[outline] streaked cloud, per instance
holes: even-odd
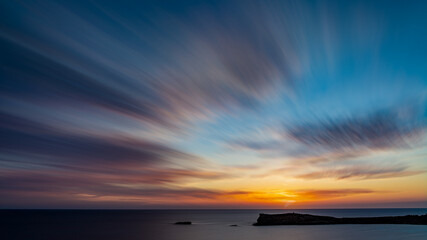
[[[30,162],[37,163],[38,158],[41,164],[54,164],[58,166],[64,163],[64,166],[79,167],[83,169],[112,168],[126,168],[144,166],[153,164],[158,165],[164,164],[175,159],[188,160],[195,159],[195,157],[160,144],[148,141],[135,140],[123,138],[98,138],[94,136],[80,135],[73,135],[35,122],[27,119],[23,119],[5,114],[1,114],[1,131],[3,136],[0,147],[3,153],[27,154],[34,155],[34,159],[29,159]]]
[[[282,137],[243,139],[232,140],[227,143],[229,147],[236,150],[250,150],[266,156],[276,157],[283,156],[303,158],[317,162],[323,159],[328,158],[342,159],[355,157],[359,155],[365,155],[374,150],[403,149],[416,147],[425,135],[426,123],[424,117],[424,109],[425,101],[420,104],[408,104],[402,107],[394,107],[384,110],[378,111],[362,116],[353,115],[335,119],[324,120],[317,118],[306,123],[290,124],[286,124],[275,128],[275,132]]]
[[[250,109],[269,95],[277,91],[281,87],[293,88],[289,65],[293,63],[287,59],[287,49],[293,49],[280,39],[274,30],[281,27],[265,16],[267,12],[260,13],[256,6],[247,5],[250,12],[239,10],[236,5],[236,11],[224,11],[214,15],[201,15],[189,16],[198,20],[188,21],[186,16],[167,18],[161,13],[150,23],[129,22],[118,12],[112,13],[107,5],[96,9],[105,13],[98,16],[78,14],[72,6],[43,2],[36,4],[10,4],[19,9],[31,9],[31,13],[22,17],[22,24],[13,25],[14,17],[9,16],[5,19],[2,34],[2,46],[5,71],[2,90],[4,95],[44,104],[54,97],[57,106],[66,105],[90,105],[145,121],[149,124],[170,128],[178,127],[189,121],[202,120],[225,111],[241,108]],[[98,25],[94,19],[101,21],[112,21],[114,27],[107,32],[102,25]],[[64,28],[60,21],[54,21],[65,17],[69,27]],[[129,34],[128,40],[120,37],[122,30]],[[37,10],[50,11],[50,14],[38,15]],[[250,27],[242,28],[241,22],[251,22]],[[32,34],[26,25],[30,23],[36,34]],[[176,28],[169,28],[170,24],[174,24]],[[251,12],[256,13],[257,20]]]
[[[367,189],[336,189],[326,190],[318,189],[320,190],[315,189],[317,190],[303,190],[296,192],[305,198],[308,199],[327,199],[343,197],[354,195],[365,194],[370,194],[374,192],[374,191]]]
[[[171,203],[171,199],[180,199],[184,205],[192,202],[199,204],[205,201],[213,203],[230,202],[234,204],[251,202],[259,204],[263,202],[272,203],[279,203],[284,201],[297,202],[316,201],[321,200],[347,197],[355,195],[376,193],[368,189],[340,189],[326,190],[318,189],[312,190],[264,191],[253,191],[209,189],[205,189],[190,187],[181,187],[174,185],[154,185],[128,181],[129,178],[112,175],[74,173],[66,171],[45,171],[41,172],[27,171],[13,172],[1,171],[0,191],[2,196],[9,195],[8,199],[15,199],[14,203],[6,201],[8,205],[18,206],[25,206],[30,201],[43,202],[50,198],[55,200],[55,204],[84,205],[93,202],[122,202],[141,207],[155,205],[167,207]],[[29,193],[33,198],[27,198]]]
[[[400,117],[396,111],[379,111],[365,117],[359,117],[341,120],[321,121],[319,123],[305,124],[288,129],[287,132],[292,139],[310,147],[325,147],[331,149],[353,149],[357,148],[380,149],[398,147],[408,147],[409,141],[413,138],[423,133],[425,127],[424,122],[420,122],[419,117],[423,113],[412,116]]]
[[[307,179],[317,179],[330,178],[342,180],[345,179],[380,179],[402,177],[410,176],[424,173],[426,170],[411,170],[404,166],[379,166],[355,165],[348,167],[341,167],[329,169],[328,168],[320,170],[302,174],[297,176],[298,178]]]
[[[186,206],[278,206],[284,202],[344,199],[360,195],[379,196],[391,179],[414,179],[425,175],[426,133],[427,78],[423,61],[427,53],[427,33],[423,32],[424,11],[415,3],[402,10],[399,5],[362,2],[355,3],[296,1],[253,1],[245,3],[238,1],[185,2],[175,1],[122,3],[99,1],[25,1],[4,1],[0,3],[0,134],[0,206],[31,206],[32,199],[40,206],[77,206],[85,204],[114,207],[131,203],[135,206],[169,206],[179,200]],[[366,179],[380,179],[385,184],[372,187],[363,185]],[[418,201],[424,190],[419,188],[410,195]],[[328,184],[338,179],[338,184],[334,190]],[[423,185],[412,181],[413,186]]]

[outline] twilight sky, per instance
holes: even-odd
[[[423,1],[121,1],[18,1],[0,2],[0,79],[0,208],[334,208],[369,207],[427,207],[427,3]]]

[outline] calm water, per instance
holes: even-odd
[[[427,239],[427,226],[411,225],[329,225],[307,226],[261,226],[257,227],[250,225],[255,222],[260,212],[267,213],[275,213],[296,212],[341,217],[374,216],[386,216],[416,214],[427,214],[427,209],[327,209],[320,210],[315,210],[128,210],[124,211],[118,210],[18,210],[0,210],[0,239],[83,239],[126,240],[131,239],[152,240],[190,240],[194,239],[207,240],[239,240],[266,239],[270,240],[283,239],[289,240],[334,239],[353,239],[358,240],[377,239]],[[194,225],[173,225],[177,221],[192,221]],[[239,227],[230,227],[231,224],[237,224]]]

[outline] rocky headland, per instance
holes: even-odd
[[[261,213],[258,218],[256,223],[254,223],[255,226],[276,225],[311,225],[334,224],[408,224],[427,225],[427,214],[421,215],[391,216],[383,217],[361,217],[343,218],[339,218],[327,216],[322,216],[306,214],[291,213],[281,214],[265,214]]]

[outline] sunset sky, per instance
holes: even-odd
[[[427,207],[427,1],[96,1],[17,1],[0,2],[0,132],[0,208],[334,208]]]

